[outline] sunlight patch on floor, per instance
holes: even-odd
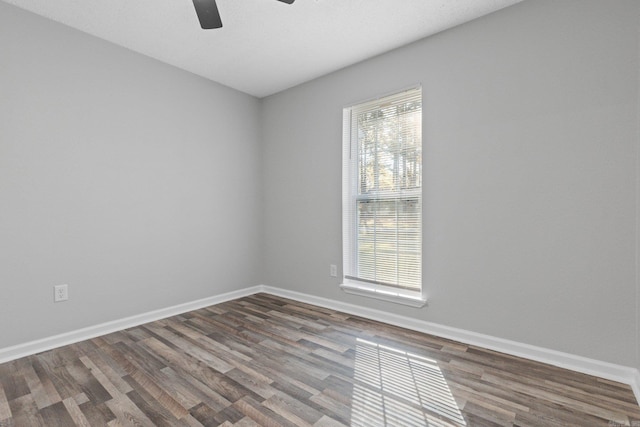
[[[355,382],[353,390],[351,425],[356,426],[372,426],[391,425],[414,426],[467,426],[441,370],[436,361],[391,347],[357,338],[355,364]]]

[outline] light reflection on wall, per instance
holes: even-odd
[[[355,371],[353,392],[351,426],[387,426],[467,426],[444,377],[436,361],[431,359],[365,340],[357,339],[356,348]]]

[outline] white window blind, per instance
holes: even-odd
[[[343,138],[343,241],[344,281],[374,289],[410,293],[422,293],[421,259],[422,227],[422,90],[418,87],[344,109]]]

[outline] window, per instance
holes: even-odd
[[[422,257],[422,142],[421,129],[422,125],[421,88],[417,87],[403,92],[346,108],[343,113],[343,250],[344,280],[341,287],[347,292],[419,306],[427,302],[422,293],[421,261]]]

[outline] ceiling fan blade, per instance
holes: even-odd
[[[293,4],[295,0],[279,0],[279,1],[289,4]]]
[[[209,29],[220,28],[223,26],[219,12],[215,0],[193,0],[194,6],[202,29]]]

